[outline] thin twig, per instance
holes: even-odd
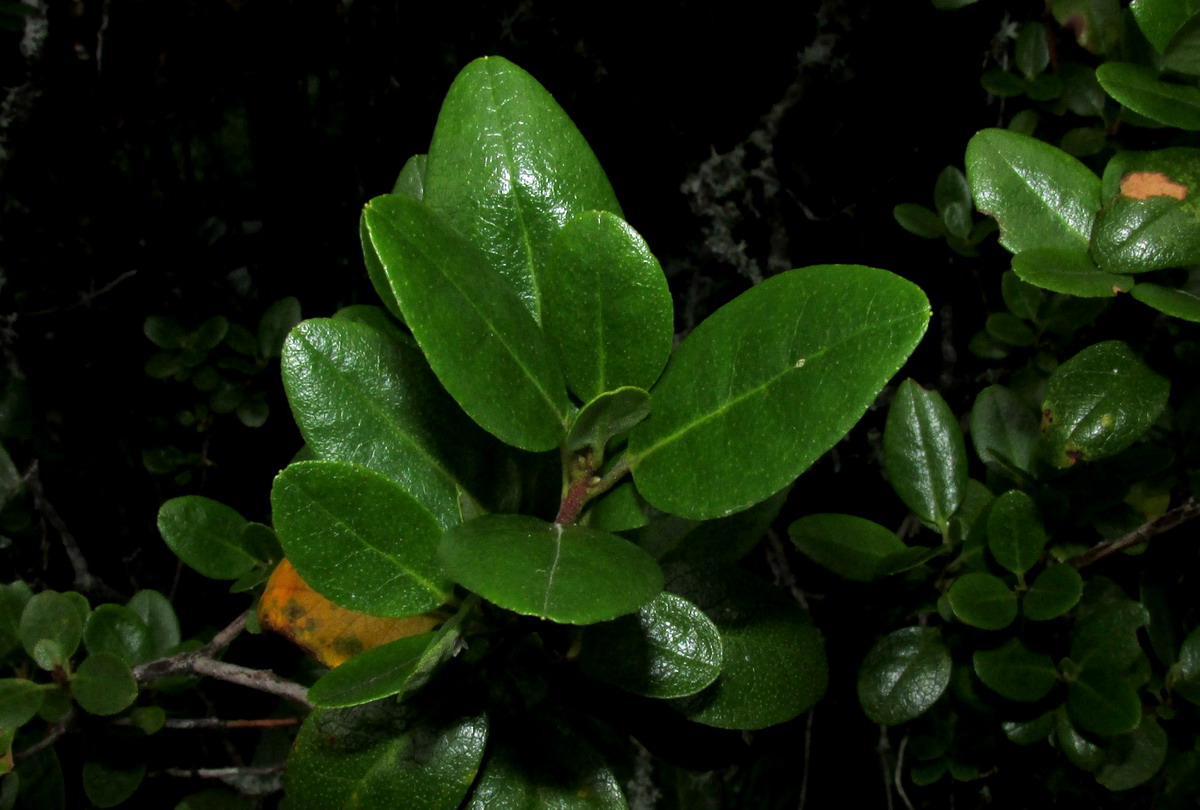
[[[909,738],[909,734],[905,734],[902,738],[897,753],[897,760],[894,775],[894,785],[897,793],[900,797],[908,810],[914,810],[914,806],[907,796],[903,786],[903,770],[904,756]]]
[[[14,762],[18,763],[50,747],[55,743],[65,734],[72,724],[75,718],[75,710],[72,705],[67,712],[50,730],[41,740],[14,754]]]
[[[150,775],[164,775],[179,778],[192,778],[226,780],[250,776],[268,776],[285,770],[286,762],[273,765],[265,766],[244,766],[217,768],[199,768],[195,769],[179,768],[169,768],[154,772]]]
[[[880,724],[880,738],[877,749],[879,754],[886,797],[887,810],[894,810],[892,776],[891,766],[889,761],[890,745],[887,733],[887,726]]]
[[[164,721],[162,729],[189,730],[268,729],[293,727],[301,724],[304,720],[299,717],[280,717],[276,718],[233,719],[211,718],[172,718]],[[129,718],[121,718],[112,724],[119,726],[129,726],[134,725]]]
[[[797,810],[804,810],[806,805],[812,740],[815,709],[810,709],[807,714],[804,738],[803,757],[803,766],[800,787],[800,795]]]
[[[1148,541],[1152,537],[1170,530],[1185,522],[1200,516],[1200,502],[1190,496],[1187,501],[1157,518],[1120,537],[1098,544],[1082,554],[1070,559],[1068,563],[1077,568],[1081,568],[1113,554],[1138,546]]]

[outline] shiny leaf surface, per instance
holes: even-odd
[[[952,667],[950,653],[937,629],[928,627],[908,627],[893,632],[877,641],[865,657],[859,670],[857,685],[859,700],[865,713],[874,722],[886,725],[896,725],[916,718],[933,706],[949,686]]]
[[[890,484],[907,506],[920,518],[936,525],[944,532],[949,519],[963,499],[968,476],[965,444],[957,420],[941,396],[937,392],[924,389],[910,378],[901,383],[888,413],[883,439],[883,462]]]

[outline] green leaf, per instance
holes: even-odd
[[[271,499],[276,528],[287,557],[308,585],[339,605],[371,615],[398,617],[425,612],[442,605],[452,592],[436,557],[441,533],[432,514],[390,479],[368,468],[343,462],[316,461],[291,464],[275,479]]]
[[[538,326],[512,290],[489,267],[488,259],[442,218],[408,197],[388,195],[373,199],[366,208],[366,225],[407,323],[442,384],[477,423],[509,444],[531,451],[549,450],[560,443],[568,420],[569,406],[563,381],[554,355]]]
[[[1039,76],[1048,66],[1050,62],[1050,57],[1047,32],[1045,26],[1037,22],[1027,22],[1022,25],[1019,31],[1014,50],[1014,56],[1017,67],[1028,80],[1032,80]]]
[[[22,726],[36,715],[43,702],[45,691],[44,687],[29,680],[17,678],[0,678],[0,731],[14,731]]]
[[[425,175],[424,202],[487,254],[491,266],[497,269],[540,323],[545,275],[556,271],[546,256],[558,231],[574,213],[593,210],[621,213],[610,184],[583,136],[546,90],[529,74],[501,57],[489,57],[472,61],[456,78],[443,103],[431,143]]]
[[[1055,711],[1055,734],[1058,747],[1075,766],[1090,772],[1097,770],[1105,758],[1104,750],[1081,734],[1074,726],[1064,704]]]
[[[1091,461],[1110,456],[1133,444],[1153,423],[1166,405],[1170,387],[1169,381],[1146,366],[1124,342],[1106,341],[1088,347],[1058,367],[1048,381],[1043,399],[1042,440],[1053,465],[1060,468],[1072,466],[1079,460]]]
[[[1051,656],[1029,650],[1019,639],[1013,638],[997,649],[988,651],[980,650],[973,654],[973,664],[975,672],[984,684],[1002,696],[1011,700],[1023,702],[1035,702],[1044,698],[1058,682],[1058,674]]]
[[[580,665],[589,676],[643,696],[657,698],[674,698],[692,695],[710,685],[721,672],[723,649],[719,630],[697,606],[679,596],[663,592],[639,609],[637,613],[588,627],[584,634]]]
[[[388,476],[431,511],[443,529],[459,523],[459,491],[477,491],[483,484],[484,468],[478,448],[488,438],[463,414],[438,383],[417,347],[409,340],[395,340],[370,327],[345,321],[322,319],[305,321],[292,332],[284,347],[282,363],[283,380],[297,423],[306,441],[320,459],[362,464]]]
[[[399,174],[393,188],[392,193],[404,195],[421,202],[424,196],[424,181],[428,160],[428,155],[422,154],[417,154],[412,156],[406,161]]]
[[[20,764],[15,772],[19,779],[18,795],[17,799],[21,810],[62,810],[65,806],[65,787],[61,765],[53,748],[43,750]],[[10,779],[5,778],[5,784]]]
[[[617,215],[608,212],[590,211],[576,215],[563,226],[546,257],[548,272],[543,273],[542,304],[544,330],[558,350],[558,358],[568,386],[583,402],[618,387],[631,386],[648,389],[658,378],[670,354],[674,336],[672,299],[662,269],[639,234]]]
[[[996,498],[989,511],[987,525],[988,547],[994,559],[1006,569],[1021,576],[1037,563],[1048,540],[1037,505],[1027,494],[1019,490],[1010,490]]]
[[[83,639],[89,653],[108,652],[118,656],[130,666],[137,665],[155,656],[149,626],[129,608],[113,604],[104,604],[97,607],[90,615],[84,628]]]
[[[883,462],[891,485],[907,506],[922,519],[936,525],[944,532],[948,521],[963,499],[968,475],[964,440],[956,418],[938,392],[924,389],[909,378],[901,383],[888,413],[883,439]]]
[[[237,579],[257,565],[266,563],[241,544],[243,530],[247,522],[238,512],[219,502],[200,496],[182,496],[166,501],[160,509],[158,516],[158,528],[165,542],[183,562],[205,576],[216,579]]]
[[[638,494],[632,481],[626,480],[589,503],[585,516],[586,526],[612,533],[623,532],[641,528],[647,525],[646,504]]]
[[[1077,157],[1085,157],[1099,154],[1107,147],[1107,132],[1103,127],[1080,127],[1074,128],[1065,133],[1060,142],[1060,147],[1065,151]]]
[[[64,660],[70,658],[78,647],[83,635],[83,621],[72,600],[65,595],[54,591],[44,591],[31,597],[26,603],[20,618],[19,635],[26,652],[44,669],[52,669],[55,662],[39,658],[34,651],[39,642],[49,641],[56,645],[57,652]]]
[[[996,218],[1001,228],[1000,243],[1015,254],[1028,250],[1052,248],[1079,251],[1087,249],[1094,217],[1100,207],[1099,180],[1086,166],[1063,151],[1034,138],[999,129],[989,129],[976,134],[968,144],[966,156],[968,178],[979,210]]]
[[[1141,283],[1133,288],[1132,297],[1151,307],[1168,315],[1192,322],[1200,322],[1200,296],[1181,290],[1148,283]]]
[[[1029,325],[1011,313],[1007,312],[998,312],[988,315],[985,324],[985,329],[988,335],[1004,345],[1023,348],[1032,346],[1036,343],[1037,335]]]
[[[146,763],[138,763],[129,768],[120,768],[110,767],[100,762],[92,760],[84,762],[82,769],[82,781],[85,795],[96,808],[110,808],[118,806],[133,796],[146,774]]]
[[[110,652],[100,652],[88,656],[79,666],[71,681],[72,696],[82,709],[92,714],[106,716],[117,714],[131,705],[136,699],[138,690],[129,665],[118,656]]]
[[[1123,153],[1118,164],[1119,178],[1117,190],[1097,216],[1091,247],[1092,257],[1106,270],[1124,273],[1138,273],[1166,268],[1193,265],[1200,262],[1200,234],[1195,223],[1200,217],[1200,204],[1196,192],[1200,185],[1200,148],[1174,148],[1148,152]]]
[[[847,432],[916,345],[925,330],[930,313],[928,301],[917,287],[883,270],[853,266],[822,266],[789,271],[771,278],[740,295],[696,328],[679,348],[652,393],[651,416],[632,430],[630,444],[634,478],[645,499],[666,512],[694,519],[707,519],[740,511],[782,489]]]
[[[167,350],[174,350],[183,348],[187,332],[172,318],[161,316],[148,316],[145,320],[143,326],[144,335],[157,347]]]
[[[166,718],[165,710],[157,706],[143,706],[134,708],[130,714],[130,721],[133,726],[141,730],[147,735],[155,734],[164,727]]]
[[[1167,686],[1177,692],[1193,703],[1200,703],[1200,627],[1196,627],[1188,634],[1180,648],[1177,662],[1168,670]]]
[[[1141,703],[1136,690],[1117,671],[1101,668],[1085,668],[1073,679],[1068,681],[1067,696],[1067,708],[1074,723],[1084,730],[1103,736],[1113,736],[1133,731],[1142,719]]]
[[[610,439],[627,432],[644,419],[649,414],[650,396],[645,390],[633,387],[625,387],[601,394],[584,405],[575,418],[568,433],[564,446],[567,453],[580,453],[591,447],[593,454],[593,464],[598,465],[603,462],[605,448]]]
[[[11,457],[4,447],[0,444],[0,511],[18,493],[23,485],[21,473],[17,469]]]
[[[396,318],[380,307],[371,305],[351,305],[342,308],[333,314],[332,318],[336,321],[346,321],[367,326],[386,336],[394,342],[400,342],[410,347],[414,346],[414,342],[408,332],[402,328]]]
[[[1135,0],[1130,5],[1130,10],[1143,34],[1159,53],[1166,51],[1173,37],[1193,15],[1200,11],[1200,3],[1195,0]]]
[[[1171,83],[1160,80],[1154,70],[1138,65],[1119,62],[1108,62],[1098,67],[1096,73],[1097,79],[1108,94],[1128,109],[1159,123],[1185,130],[1200,130],[1200,90],[1193,86]]]
[[[1124,19],[1118,0],[1051,0],[1049,5],[1055,19],[1063,28],[1074,33],[1080,46],[1095,54],[1105,54],[1117,45],[1121,38]]]
[[[956,579],[947,593],[949,603],[956,617],[966,624],[986,630],[998,630],[1008,626],[1016,619],[1018,609],[1016,596],[1003,581],[990,574],[974,571]]]
[[[1022,608],[1025,616],[1030,620],[1043,621],[1057,618],[1075,606],[1079,601],[1083,588],[1082,577],[1073,566],[1065,564],[1058,564],[1050,566],[1040,573],[1022,600]]]
[[[1030,745],[1045,740],[1054,730],[1054,722],[1056,714],[1054,711],[1048,711],[1032,720],[1020,722],[1016,721],[1007,721],[1001,724],[1007,740],[1017,745]]]
[[[264,358],[279,357],[284,341],[290,330],[302,321],[300,301],[291,295],[273,302],[262,317],[258,325],[257,336],[259,356]]]
[[[769,530],[785,504],[791,490],[790,485],[765,500],[746,510],[714,520],[706,521],[693,521],[670,515],[660,515],[637,536],[637,543],[659,559],[693,563],[732,562],[742,558],[752,550]]]
[[[1142,605],[1126,598],[1105,603],[1086,612],[1081,607],[1079,619],[1072,631],[1070,656],[1080,667],[1125,670],[1143,655],[1137,635],[1139,629],[1149,622],[1149,614]]]
[[[1074,250],[1048,249],[1030,249],[1013,256],[1012,269],[1021,280],[1038,287],[1056,292],[1080,297],[1099,298],[1112,298],[1119,292],[1128,292],[1135,287],[1132,278],[1098,269],[1086,252]]]
[[[1172,39],[1163,56],[1162,66],[1167,70],[1194,76],[1200,75],[1200,14],[1194,14],[1188,22],[1180,28]]]
[[[521,614],[538,616],[567,624],[587,624],[609,620],[637,610],[662,591],[662,574],[654,560],[637,546],[615,535],[575,525],[552,524],[524,515],[485,515],[448,530],[442,539],[440,553],[449,578],[500,606]]]
[[[1032,410],[1011,390],[999,385],[991,385],[979,393],[973,406],[970,419],[970,429],[974,450],[986,465],[1028,472],[1032,471],[1038,439],[1038,422]]]
[[[950,682],[952,663],[950,653],[937,629],[928,627],[907,627],[893,632],[877,641],[865,657],[859,669],[857,687],[859,700],[866,715],[874,722],[889,726],[907,722],[926,712],[942,696]]]
[[[1122,791],[1136,787],[1150,780],[1162,767],[1168,754],[1168,737],[1152,716],[1145,716],[1133,732],[1117,737],[1105,752],[1104,761],[1096,773],[1096,781],[1111,791]]]
[[[308,698],[311,704],[320,709],[349,707],[392,696],[403,692],[421,660],[435,633],[427,633],[406,637],[372,648],[349,659],[326,674],[309,689]]]
[[[801,518],[789,526],[789,536],[798,549],[815,562],[846,579],[859,582],[869,582],[892,573],[888,564],[911,549],[891,531],[872,521],[855,516],[839,514],[815,514]]]
[[[361,246],[364,256],[364,263],[370,280],[376,293],[387,310],[394,317],[403,321],[403,315],[398,301],[391,287],[386,270],[373,243],[367,224],[366,209],[360,214],[359,227],[359,235]]]
[[[457,808],[475,777],[483,755],[488,726],[486,715],[466,716],[440,709],[417,717],[404,703],[380,701],[350,708],[313,711],[304,722],[287,763],[286,790],[292,810],[340,810],[401,807]]]
[[[941,238],[946,236],[948,232],[943,220],[937,213],[925,206],[913,203],[904,203],[896,205],[893,209],[893,216],[897,223],[907,231],[919,237],[928,239]]]
[[[666,589],[695,603],[710,618],[720,632],[724,652],[721,671],[716,681],[697,694],[673,702],[689,720],[720,728],[735,729],[757,729],[783,722],[812,707],[825,691],[828,680],[828,668],[822,636],[796,602],[749,573],[734,567],[715,565],[677,566],[671,568]]]

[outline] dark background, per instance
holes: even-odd
[[[388,191],[407,156],[426,150],[441,99],[459,68],[482,54],[503,55],[537,76],[575,120],[608,172],[630,222],[643,233],[671,278],[680,332],[762,276],[795,265],[856,262],[894,270],[924,287],[935,308],[929,334],[906,371],[924,384],[940,386],[957,413],[977,390],[971,358],[954,353],[980,325],[1004,262],[964,259],[901,231],[890,214],[896,202],[931,203],[934,178],[945,164],[959,164],[970,134],[1000,121],[1003,109],[978,86],[1004,22],[1039,18],[1042,3],[986,0],[959,12],[937,12],[924,0],[627,4],[536,2],[431,3],[246,0],[79,0],[51,3],[40,49],[23,55],[21,31],[0,32],[0,68],[11,104],[3,136],[0,325],[7,370],[4,444],[22,471],[36,461],[46,503],[73,535],[94,573],[121,595],[152,586],[173,596],[188,634],[229,621],[247,601],[181,567],[159,539],[153,520],[163,499],[192,492],[223,500],[251,519],[266,520],[270,480],[300,446],[274,369],[263,377],[273,414],[261,429],[217,419],[203,434],[170,423],[175,410],[204,398],[186,384],[150,379],[142,368],[155,349],[142,333],[145,317],[164,314],[192,327],[214,314],[253,327],[269,303],[296,295],[307,317],[325,316],[350,303],[375,303],[358,247],[357,214],[366,199]],[[903,510],[882,485],[871,453],[882,412],[872,412],[839,451],[801,479],[791,510],[845,510],[898,522]],[[0,574],[39,586],[70,589],[73,574],[44,509],[0,553]],[[859,763],[816,754],[814,774],[862,773],[867,802],[880,798],[872,727],[860,717],[844,734],[863,741]],[[186,480],[147,472],[141,454],[165,442],[202,452],[203,460]],[[816,734],[832,733],[836,710],[818,714]]]

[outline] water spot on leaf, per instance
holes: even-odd
[[[1185,199],[1188,189],[1185,185],[1176,182],[1161,172],[1132,172],[1121,178],[1120,185],[1120,192],[1123,196],[1140,200],[1145,200],[1151,197],[1166,196],[1181,200]]]

